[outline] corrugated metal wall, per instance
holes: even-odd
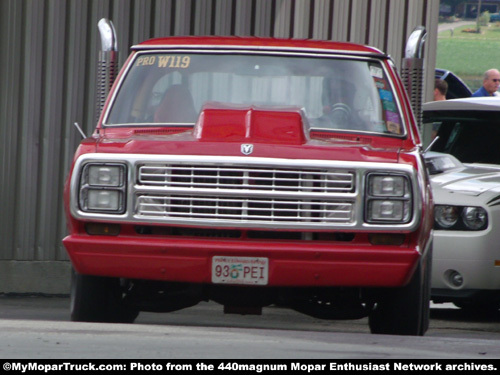
[[[67,257],[61,243],[65,233],[62,197],[64,181],[80,137],[72,124],[77,121],[89,135],[94,127],[94,94],[97,55],[100,44],[96,26],[99,19],[106,17],[113,21],[117,31],[121,64],[126,57],[129,46],[152,37],[175,35],[246,35],[322,39],[357,42],[372,45],[389,53],[398,65],[403,57],[405,40],[416,26],[423,25],[427,28],[426,65],[431,73],[434,68],[439,0],[130,0],[0,0],[0,261],[66,261]],[[433,75],[429,74],[426,81],[432,84]],[[0,273],[10,271],[9,267],[0,268]]]

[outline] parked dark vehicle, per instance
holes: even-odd
[[[499,22],[500,20],[500,13],[494,13],[490,15],[490,22]]]
[[[448,70],[436,68],[435,71],[435,78],[440,78],[444,80],[448,83],[448,91],[446,97],[448,99],[463,98],[472,96],[472,92],[468,86],[456,75],[452,72]]]

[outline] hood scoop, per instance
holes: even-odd
[[[199,141],[216,142],[220,141],[229,142],[246,142],[298,145],[303,144],[308,140],[303,126],[308,124],[302,109],[295,107],[288,107],[284,108],[272,107],[244,106],[232,106],[210,103],[203,107],[194,129],[194,135]]]

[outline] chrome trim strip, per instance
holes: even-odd
[[[347,51],[343,49],[311,48],[305,47],[283,46],[268,46],[244,45],[196,44],[176,44],[154,45],[143,45],[140,44],[131,46],[131,50],[136,50],[136,51],[157,49],[162,51],[175,49],[196,50],[220,50],[224,52],[233,50],[236,52],[241,52],[241,50],[249,51],[264,52],[270,51],[289,52],[294,54],[301,53],[314,53],[335,54],[339,54],[347,56],[359,55],[364,57],[371,56],[384,59],[390,57],[377,48],[370,46],[368,47],[374,50],[373,52],[369,51]],[[357,44],[351,44],[354,46]]]

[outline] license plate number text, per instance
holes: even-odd
[[[238,257],[214,256],[212,259],[212,282],[215,283],[231,284],[248,285],[267,285],[268,281],[268,258]]]

